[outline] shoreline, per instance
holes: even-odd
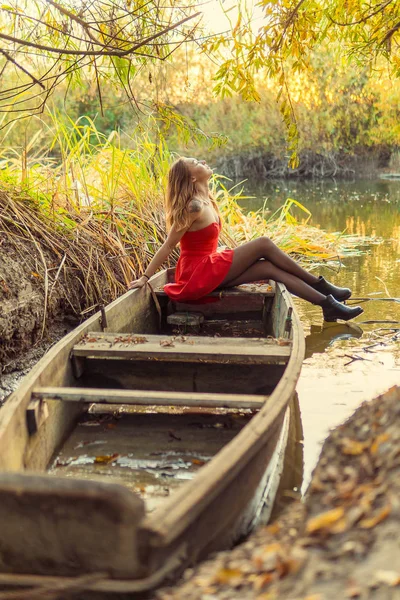
[[[338,180],[347,181],[379,178],[393,172],[398,175],[400,171],[397,155],[397,149],[379,148],[363,148],[354,153],[338,152],[320,152],[309,149],[299,151],[300,165],[294,169],[288,168],[288,156],[284,154],[276,154],[263,148],[255,148],[238,153],[230,153],[215,159],[216,170],[225,176],[232,179],[253,178],[261,181],[266,180],[290,180],[305,181]]]

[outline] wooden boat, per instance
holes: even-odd
[[[170,269],[154,276],[146,288],[129,292],[83,323],[49,350],[0,410],[0,586],[16,586],[89,590],[93,592],[138,592],[155,587],[168,575],[174,574],[215,550],[227,547],[250,529],[258,517],[268,518],[280,479],[290,424],[290,408],[304,355],[304,335],[289,294],[283,285],[249,285],[212,293],[205,303],[190,305],[171,303],[161,289],[172,274]]]

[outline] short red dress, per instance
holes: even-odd
[[[164,286],[164,291],[172,300],[184,302],[199,300],[217,288],[225,278],[229,271],[233,258],[233,250],[228,249],[217,252],[218,240],[221,229],[221,221],[212,223],[204,228],[194,231],[187,231],[182,237],[180,243],[180,254],[175,273],[175,283],[171,283]]]

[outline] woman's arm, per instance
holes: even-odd
[[[190,211],[190,218],[189,225],[185,228],[177,231],[174,225],[172,227],[165,242],[162,245],[155,254],[145,271],[142,277],[129,283],[128,289],[142,288],[147,282],[162,265],[179,242],[186,231],[190,228],[192,224],[198,217],[201,211],[194,212]]]

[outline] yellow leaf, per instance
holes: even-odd
[[[389,434],[385,433],[378,436],[377,437],[372,444],[370,449],[371,453],[371,454],[375,454],[378,452],[379,448],[380,445],[389,439]]]
[[[342,445],[342,450],[343,454],[350,455],[358,455],[362,454],[369,444],[366,442],[360,442],[356,440],[353,440],[349,438],[344,438],[341,443]]]
[[[95,463],[106,464],[112,463],[114,461],[120,456],[118,455],[120,454],[116,453],[112,455],[95,456]]]
[[[231,569],[225,568],[227,569],[220,569],[217,573],[215,578],[218,583],[224,584],[236,582],[243,579],[243,572],[238,569]]]
[[[390,504],[386,504],[374,517],[366,518],[360,521],[359,526],[364,529],[369,529],[376,526],[379,523],[385,519],[390,515],[391,509]]]
[[[344,509],[341,507],[339,507],[320,514],[308,520],[306,527],[306,533],[313,533],[322,529],[328,529],[334,524],[338,522],[344,515]]]

